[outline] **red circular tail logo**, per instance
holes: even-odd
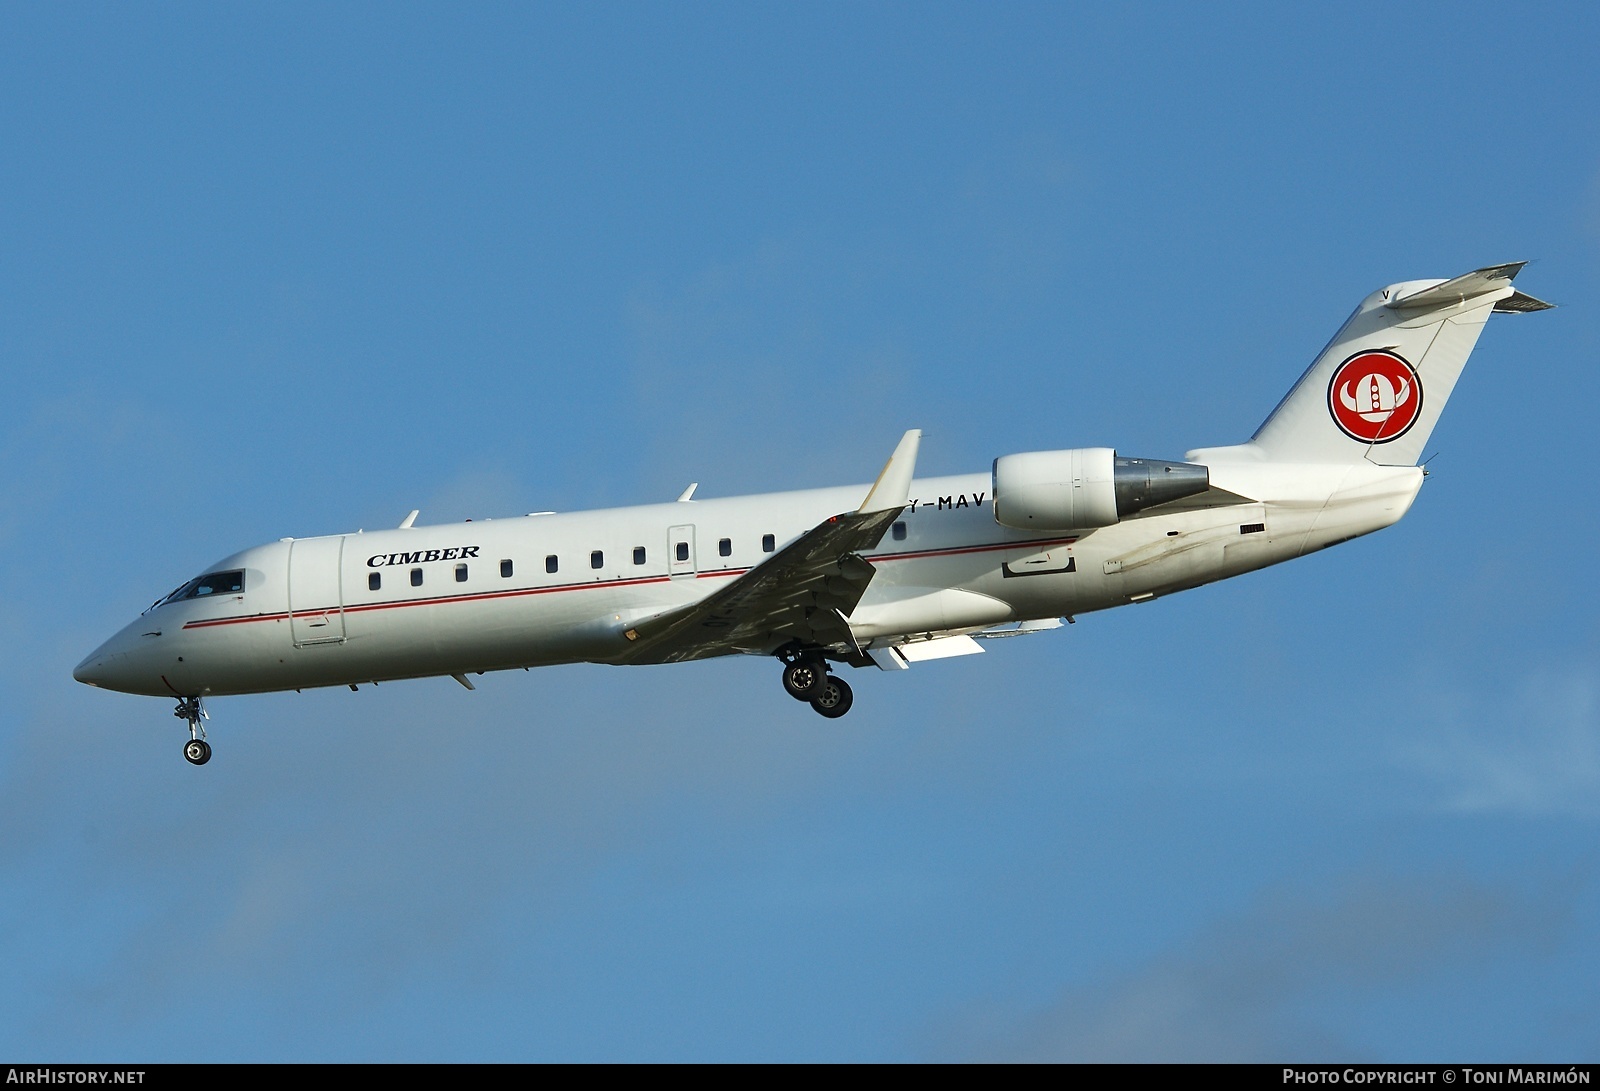
[[[1352,356],[1336,369],[1328,390],[1329,410],[1335,422],[1346,435],[1362,443],[1385,443],[1405,435],[1420,415],[1423,393],[1419,376],[1406,360],[1388,350],[1369,350]]]

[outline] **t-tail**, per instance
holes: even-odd
[[[1512,281],[1526,262],[1486,267],[1449,280],[1422,280],[1397,283],[1370,294],[1360,305],[1246,445],[1190,452],[1191,460],[1210,463],[1236,459],[1280,463],[1350,464],[1362,460],[1385,466],[1414,466],[1417,462],[1491,313],[1542,311],[1552,306],[1513,289]]]

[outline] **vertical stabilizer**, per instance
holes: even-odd
[[[1545,309],[1548,305],[1515,291],[1510,284],[1525,262],[1487,267],[1447,281],[1431,280],[1398,283],[1368,295],[1245,447],[1191,453],[1202,461],[1229,451],[1274,462],[1347,463],[1363,459],[1382,465],[1415,465],[1491,312]]]

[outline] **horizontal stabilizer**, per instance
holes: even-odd
[[[1502,288],[1517,275],[1528,262],[1517,262],[1482,268],[1436,285],[1401,295],[1389,301],[1388,308],[1406,310],[1449,306]]]
[[[1498,302],[1493,309],[1496,313],[1530,313],[1554,308],[1556,305],[1539,300],[1520,291],[1514,291],[1511,296]]]

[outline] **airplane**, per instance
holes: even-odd
[[[1367,296],[1247,443],[1188,451],[1182,463],[1127,456],[1105,447],[1003,454],[986,473],[919,479],[913,475],[922,433],[907,430],[873,484],[697,501],[692,484],[675,501],[634,507],[418,527],[415,510],[394,530],[280,540],[228,556],[158,601],[79,663],[73,677],[94,687],[178,699],[174,714],[190,729],[183,756],[195,766],[210,760],[205,698],[447,676],[470,690],[484,672],[576,662],[631,664],[680,662],[733,654],[777,657],[787,694],[833,719],[850,711],[854,693],[834,666],[900,670],[930,660],[981,652],[986,641],[1048,631],[1089,612],[1143,602],[1304,555],[1389,526],[1407,513],[1427,474],[1418,459],[1490,315],[1550,309],[1512,286],[1521,262],[1482,268],[1455,278],[1394,283]]]

